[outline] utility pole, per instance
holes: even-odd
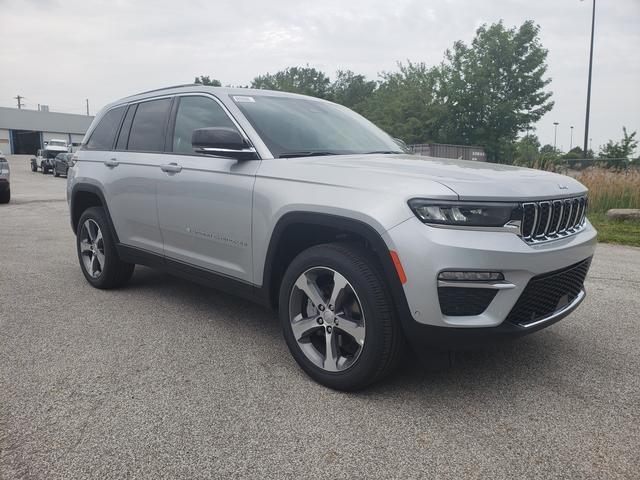
[[[573,132],[574,126],[570,126],[570,147],[569,151],[573,150],[572,149],[572,142]]]
[[[557,133],[557,128],[559,124],[559,122],[553,122],[554,126],[554,152],[556,151],[556,147]]]
[[[15,96],[17,97],[12,97],[17,100],[17,103],[18,109],[21,109],[23,105],[22,101],[24,98],[23,96],[19,95]]]
[[[87,98],[86,101],[86,115],[89,116],[89,102]]]
[[[589,136],[590,103],[592,78],[593,51],[594,41],[595,11],[595,0],[593,0],[591,33],[588,78],[587,98],[586,107],[585,125],[584,142],[584,150],[586,153],[587,149]]]

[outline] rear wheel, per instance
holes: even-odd
[[[127,283],[132,275],[135,265],[121,260],[116,249],[114,240],[111,234],[104,209],[100,207],[91,207],[82,214],[78,223],[76,238],[78,257],[83,274],[89,283],[96,288],[104,289],[117,288]]]
[[[344,244],[326,244],[309,248],[298,255],[289,266],[282,282],[279,301],[280,317],[286,342],[294,358],[306,373],[321,384],[339,390],[357,390],[379,380],[392,371],[399,359],[402,341],[402,335],[397,321],[394,307],[386,289],[375,259],[369,251],[354,245]]]
[[[8,187],[7,189],[1,192],[0,193],[0,204],[2,204],[9,203],[11,195],[10,188]]]

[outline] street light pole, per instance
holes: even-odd
[[[559,124],[559,122],[553,122],[554,126],[554,152],[556,149],[557,132],[557,128]]]
[[[584,141],[584,152],[586,153],[588,145],[589,133],[590,104],[592,77],[593,54],[594,38],[595,14],[595,6],[596,0],[593,0],[591,33],[590,50],[589,64],[588,79],[587,98],[586,107],[585,126]]]
[[[572,149],[572,142],[573,132],[574,126],[570,126],[570,147],[569,151],[573,150]]]

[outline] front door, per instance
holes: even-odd
[[[173,151],[164,156],[165,164],[161,169],[163,173],[158,185],[158,218],[164,245],[164,252],[167,259],[174,260],[252,283],[252,261],[251,230],[252,196],[255,175],[260,162],[255,160],[247,161],[197,154],[191,146],[191,137],[194,129],[210,127],[237,127],[220,103],[212,97],[201,95],[178,96],[174,126],[167,149]]]

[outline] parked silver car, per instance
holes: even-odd
[[[405,153],[393,139],[364,118],[342,106],[306,96],[259,90],[195,86],[174,87],[135,95],[109,105],[97,115],[69,169],[67,192],[80,265],[87,282],[100,289],[125,285],[137,264],[153,266],[256,300],[278,310],[287,344],[295,360],[315,380],[334,389],[360,389],[392,371],[408,343],[419,353],[523,335],[547,326],[572,312],[585,297],[583,284],[596,244],[596,233],[586,217],[587,189],[574,179],[552,173],[502,165],[415,156]]]
[[[10,186],[10,167],[8,161],[2,152],[0,150],[0,204],[9,203],[11,195]]]

